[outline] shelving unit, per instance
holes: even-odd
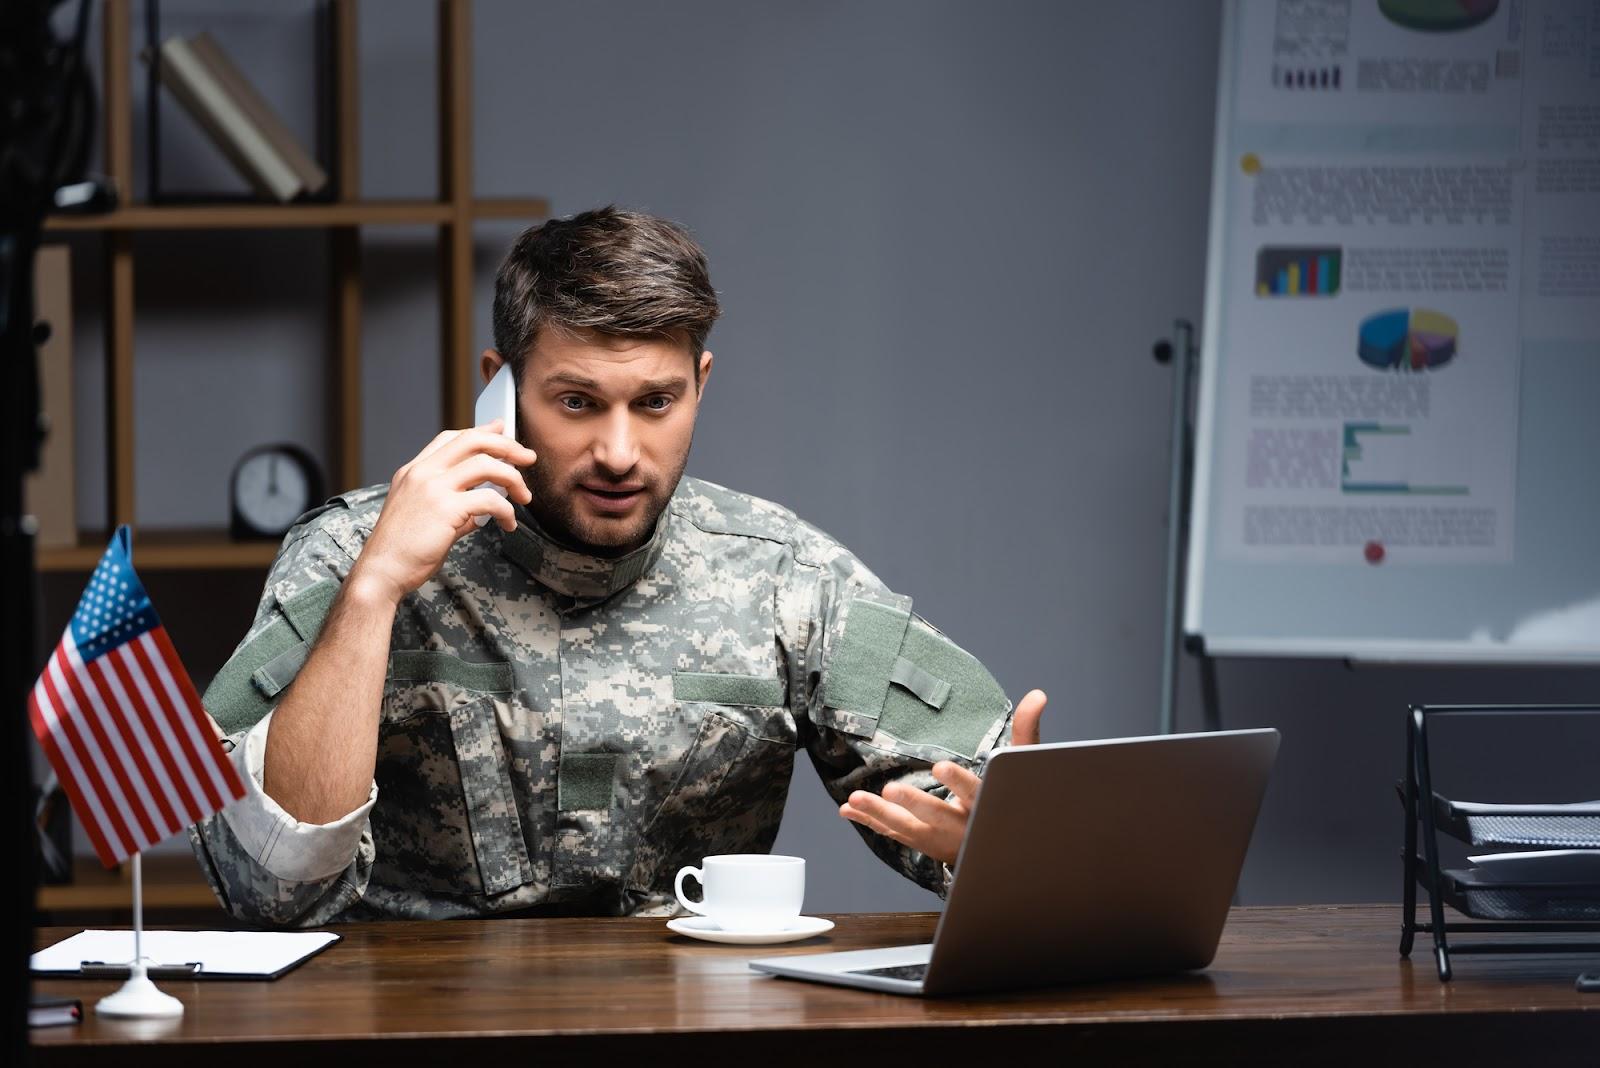
[[[452,206],[434,201],[380,200],[359,202],[322,204],[269,204],[170,206],[135,205],[97,216],[56,216],[47,221],[48,231],[256,229],[346,227],[369,225],[442,225],[453,220]],[[474,200],[469,213],[475,218],[536,218],[548,209],[541,198]]]
[[[112,526],[135,521],[134,427],[135,234],[143,231],[196,230],[326,229],[332,266],[328,313],[330,344],[328,414],[334,430],[328,475],[335,490],[361,482],[360,334],[361,298],[360,227],[427,224],[439,228],[440,356],[440,426],[464,426],[471,418],[472,225],[476,219],[537,219],[548,215],[548,202],[539,198],[476,199],[471,192],[470,0],[438,0],[439,200],[359,200],[357,0],[334,0],[335,171],[340,197],[333,203],[153,205],[126,202],[114,212],[98,216],[55,216],[46,220],[47,232],[101,232],[106,260],[105,330],[107,515]],[[106,171],[126,197],[133,186],[131,63],[131,0],[106,0],[104,7],[103,109]],[[273,543],[232,542],[225,531],[140,531],[140,569],[266,568],[276,553]],[[77,547],[40,550],[37,564],[42,571],[87,571],[100,559],[105,537],[85,530]]]

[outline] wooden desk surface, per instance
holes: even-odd
[[[498,1058],[493,1064],[547,1064],[630,1057],[666,1062],[739,1056],[768,1065],[846,1056],[993,1057],[1017,1051],[1089,1063],[1386,1063],[1391,1055],[1425,1063],[1600,1063],[1600,996],[1575,993],[1574,975],[1597,967],[1592,957],[1460,957],[1452,984],[1438,983],[1421,940],[1412,962],[1397,958],[1398,908],[1378,906],[1235,909],[1212,968],[1190,975],[958,998],[921,999],[777,979],[749,972],[749,957],[925,942],[933,932],[933,914],[845,915],[829,936],[787,946],[730,948],[675,936],[657,919],[552,919],[369,924],[341,927],[345,940],[277,982],[163,982],[188,1008],[180,1023],[143,1025],[95,1019],[91,1002],[116,986],[110,981],[39,980],[41,992],[82,997],[87,1019],[81,1026],[34,1032],[38,1065],[136,1063],[246,1066],[257,1063],[437,1063],[441,1057]],[[52,944],[71,929],[39,931],[39,945]]]

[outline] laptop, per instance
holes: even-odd
[[[1215,955],[1281,736],[1273,728],[1010,747],[990,758],[933,943],[858,951],[776,956],[749,961],[751,969],[772,975],[912,995],[939,995],[1154,975],[1205,968]]]

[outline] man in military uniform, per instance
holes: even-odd
[[[713,365],[704,340],[719,311],[702,251],[678,226],[611,207],[529,229],[511,249],[496,281],[493,348],[482,356],[485,381],[508,359],[516,379],[518,424],[442,432],[385,485],[349,492],[304,517],[284,540],[249,632],[204,697],[245,777],[248,796],[191,830],[194,848],[221,903],[241,921],[305,926],[348,919],[526,914],[671,914],[675,870],[708,854],[769,851],[777,832],[796,749],[804,747],[842,811],[884,861],[925,887],[944,892],[988,754],[1001,745],[1036,741],[1045,695],[1034,690],[1013,709],[984,667],[929,626],[840,544],[779,505],[683,475],[700,398]]]

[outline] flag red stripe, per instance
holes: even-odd
[[[91,723],[92,709],[79,679],[66,654],[66,639],[54,650],[49,667],[42,676],[53,707],[60,711],[58,722],[68,745],[78,758],[79,764],[91,790],[100,798],[102,817],[114,837],[113,844],[121,861],[137,847],[131,829],[122,816],[127,802],[107,774],[110,761],[104,749],[94,737]]]
[[[85,706],[84,720],[105,755],[127,805],[143,836],[134,843],[136,850],[159,840],[159,833],[133,781],[129,778],[127,764],[107,731],[107,727],[96,709],[90,709]],[[107,712],[110,728],[118,731],[119,741],[123,734],[115,711],[121,704],[106,681],[98,658],[84,663],[87,684],[93,686]],[[79,681],[69,674],[69,686]],[[64,672],[71,671],[70,666],[64,668]]]
[[[114,802],[95,758],[97,753],[88,746],[77,722],[80,712],[68,690],[67,699],[63,699],[63,688],[68,679],[63,675],[58,683],[56,676],[59,672],[59,646],[38,680],[49,708],[55,712],[54,735],[64,754],[75,762],[77,782],[98,803],[94,813],[106,835],[114,857],[119,860],[125,854],[127,833],[116,818]]]
[[[205,708],[202,698],[194,686],[163,626],[159,626],[143,637],[150,642],[167,666],[169,674],[187,700],[194,735],[201,746],[218,787],[225,796],[224,803],[244,797],[246,791],[242,776],[224,743],[224,737],[220,727]]]
[[[210,774],[203,774],[207,769],[203,757],[197,750],[189,727],[193,717],[184,715],[170,703],[171,695],[163,691],[161,699],[174,726],[174,731],[190,765],[195,768],[200,787],[205,794],[209,811],[217,811],[227,802],[219,794]],[[169,673],[175,681],[181,676],[186,677],[179,663],[177,672],[171,669],[171,660],[166,657],[167,648],[157,638],[157,647],[162,652]],[[159,627],[147,633],[153,637],[163,630]]]
[[[175,727],[180,737],[195,753],[196,774],[211,801],[210,811],[215,811],[234,799],[229,774],[232,770],[211,720],[204,710],[199,697],[163,628],[158,626],[142,637],[150,642],[145,651],[154,664],[156,675],[167,687],[166,693],[177,709]]]
[[[114,743],[121,742],[116,751],[123,771],[130,776],[134,793],[129,797],[141,820],[148,824],[151,834],[138,845],[141,850],[168,837],[178,829],[162,812],[164,801],[162,786],[152,774],[147,752],[148,747],[138,732],[134,716],[141,701],[136,691],[130,690],[116,673],[115,652],[109,652],[82,666],[103,700],[96,710],[102,717],[101,722]],[[74,649],[67,652],[70,660],[81,662]]]
[[[162,840],[181,829],[187,821],[181,822],[169,803],[167,797],[168,790],[155,774],[146,754],[160,751],[145,732],[138,729],[148,722],[149,712],[145,697],[128,668],[122,653],[128,647],[125,645],[101,658],[109,663],[129,698],[128,704],[133,716],[124,718],[120,725],[132,756],[158,812],[163,832],[157,840]]]
[[[201,735],[212,743],[210,750],[225,759],[228,752],[222,746],[222,733],[215,721],[205,709],[202,698],[195,688],[176,651],[164,626],[158,626],[146,635],[154,643],[167,666],[172,677],[186,701],[194,723]],[[218,766],[232,767],[232,761],[223,759]]]
[[[100,862],[107,868],[114,867],[119,859],[103,834],[98,820],[92,817],[96,807],[90,805],[81,788],[77,775],[58,746],[55,731],[46,720],[35,692],[30,692],[28,704],[30,716],[36,736],[82,824]]]
[[[155,643],[163,658],[173,679],[186,699],[192,725],[197,737],[203,740],[208,758],[207,764],[218,780],[218,784],[226,795],[221,804],[244,796],[245,788],[241,775],[223,747],[221,735],[216,723],[207,712],[163,626],[158,626],[146,635]]]
[[[176,760],[170,725],[160,706],[157,681],[151,678],[147,666],[139,662],[137,655],[138,642],[134,641],[121,646],[113,655],[118,657],[119,669],[138,686],[138,700],[136,704],[150,751],[155,753],[159,761],[158,769],[165,777],[156,785],[175,809],[175,830],[194,822],[197,817],[191,814],[200,811],[197,791],[191,788],[188,769]]]
[[[62,698],[52,673],[60,670],[63,660],[63,649],[59,645],[52,655],[52,663],[41,676],[48,697],[53,707],[59,711],[57,722],[62,736],[71,750],[77,755],[85,786],[101,800],[101,814],[112,842],[114,857],[113,864],[128,855],[132,836],[120,818],[115,799],[111,796],[95,759],[97,753],[86,746],[77,724],[87,706],[87,699],[81,696],[81,690],[72,694],[75,707],[70,707]],[[61,671],[62,676],[71,691],[76,681],[71,672]]]
[[[123,786],[115,781],[118,770],[103,738],[97,732],[90,700],[82,686],[83,681],[74,670],[66,655],[65,644],[55,649],[50,667],[45,676],[46,687],[55,707],[63,711],[59,721],[69,745],[79,757],[79,763],[93,790],[101,800],[103,816],[112,834],[118,862],[138,849],[137,837],[130,821],[131,811]]]
[[[151,662],[142,637],[127,644],[124,649],[137,660],[141,671],[158,706],[161,736],[165,744],[163,756],[180,771],[174,778],[181,788],[187,823],[197,822],[210,812],[201,796],[203,789],[198,770],[174,750],[174,745],[181,746],[182,727],[170,703],[170,697],[157,671]]]
[[[152,774],[147,746],[138,734],[133,716],[140,699],[135,693],[128,691],[116,674],[109,653],[96,658],[92,665],[84,665],[79,669],[91,677],[89,683],[100,696],[102,704],[95,710],[101,714],[100,722],[112,741],[121,772],[129,777],[132,785],[129,799],[148,836],[136,845],[140,851],[170,836],[176,829],[161,811],[163,796],[162,787]]]

